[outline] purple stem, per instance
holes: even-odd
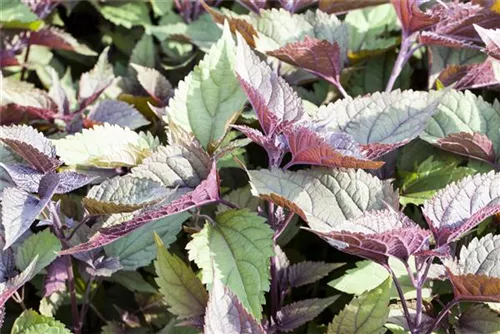
[[[341,94],[342,94],[343,98],[346,98],[350,96],[347,92],[343,87],[341,83],[340,84],[340,79],[335,83],[334,84]]]
[[[403,35],[403,39],[399,53],[391,73],[388,83],[386,87],[385,92],[391,92],[395,83],[403,68],[405,64],[416,50],[415,47],[410,53],[409,51],[412,44],[414,40],[413,35],[407,36]]]
[[[418,275],[417,281],[415,286],[417,294],[416,309],[415,326],[417,330],[420,330],[422,319],[423,307],[422,290],[427,278],[428,273],[431,265],[433,261],[433,257],[429,257],[426,261],[424,270],[421,275]]]
[[[231,202],[221,198],[217,201],[220,203],[230,208],[235,209],[239,209],[241,208],[237,205]]]
[[[410,314],[408,308],[406,300],[404,296],[404,293],[400,284],[393,270],[387,265],[383,266],[388,270],[392,277],[396,287],[398,294],[400,298],[404,313],[406,319],[411,333],[414,333],[413,322]]]
[[[450,310],[452,307],[458,303],[458,302],[459,301],[454,299],[446,305],[446,306],[438,315],[434,320],[426,334],[430,334],[437,328],[444,317]]]

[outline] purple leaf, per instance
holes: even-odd
[[[87,116],[90,120],[101,123],[107,123],[115,125],[119,125],[123,127],[127,127],[131,129],[136,129],[149,124],[150,122],[137,110],[131,105],[122,101],[110,100],[106,100],[99,103],[93,107]]]
[[[35,273],[36,265],[38,258],[38,254],[28,266],[27,268],[18,275],[12,278],[5,282],[0,283],[0,308],[2,308],[10,297],[20,288],[32,278]]]
[[[277,312],[276,319],[277,326],[280,331],[289,332],[314,319],[338,298],[338,296],[321,299],[317,298],[304,300],[287,305]]]
[[[324,12],[330,14],[340,14],[345,13],[352,10],[359,9],[366,7],[374,6],[386,3],[390,0],[358,0],[354,1],[350,0],[334,0],[336,1],[328,0],[319,0],[319,9]]]
[[[40,198],[35,197],[26,192],[16,188],[7,188],[3,191],[2,214],[2,224],[5,230],[5,244],[4,249],[8,249],[24,232],[28,230],[30,226],[49,202],[57,187],[59,182],[58,174],[52,173],[43,177],[40,182],[39,193]]]
[[[388,209],[389,210],[372,211],[366,212],[361,216],[357,218],[341,222],[333,225],[331,230],[326,232],[310,230],[327,241],[332,246],[347,253],[359,256],[374,261],[383,265],[387,265],[389,256],[396,257],[402,261],[406,262],[411,255],[428,248],[430,232],[421,228],[403,213]]]
[[[439,138],[436,145],[442,149],[458,154],[495,164],[496,158],[495,150],[491,141],[486,135],[479,133],[473,133],[462,132],[450,134],[443,138]]]
[[[13,252],[14,251],[10,248],[6,250],[1,252],[0,257],[0,283],[4,283],[5,282],[16,274],[15,267],[15,258]],[[3,240],[0,241],[3,243]],[[3,237],[0,238],[3,239]]]
[[[421,11],[419,7],[419,0],[391,0],[402,26],[403,34],[404,37],[407,37],[416,32],[433,25],[439,20],[439,17],[435,15]]]
[[[118,258],[116,257],[106,257],[102,256],[92,261],[86,269],[87,273],[92,276],[101,277],[111,277],[113,273],[114,273],[123,268]]]
[[[109,48],[106,48],[99,57],[98,61],[92,70],[83,74],[80,79],[78,95],[78,99],[80,103],[80,109],[83,109],[95,101],[103,92],[107,87],[111,85],[114,80],[113,68],[108,59]]]
[[[76,39],[66,32],[57,28],[53,27],[47,27],[30,33],[28,43],[31,45],[39,45],[48,47],[54,49],[59,49],[63,50],[76,52],[85,55],[95,55],[95,53],[87,47],[83,45],[78,43]]]
[[[230,289],[223,286],[219,280],[215,280],[210,295],[206,311],[204,331],[205,334],[240,334],[244,333],[251,334],[264,334],[265,332],[262,326],[246,311],[241,303]]]
[[[478,64],[464,65],[453,65],[449,66],[439,75],[438,79],[442,82],[444,86],[453,86],[453,88],[458,90],[473,89],[491,86],[495,86],[500,84],[500,61],[490,57],[483,62]]]
[[[279,2],[283,8],[292,13],[298,12],[299,11],[304,8],[313,4],[319,0],[279,0]]]
[[[59,77],[57,73],[54,69],[51,69],[51,86],[48,94],[57,105],[59,114],[62,115],[67,115],[70,113],[70,109],[69,100],[66,92],[62,86]]]
[[[500,60],[500,29],[485,29],[478,25],[474,25],[475,29],[483,41],[486,45],[484,51],[490,56]]]
[[[261,146],[266,150],[268,155],[273,161],[277,161],[283,152],[287,150],[287,144],[285,139],[284,141],[284,136],[276,136],[270,137],[266,136],[258,130],[242,125],[237,126],[233,125],[232,127],[240,131],[244,134],[251,140],[257,144]]]
[[[304,261],[289,266],[286,270],[288,278],[289,285],[292,287],[298,287],[312,283],[316,282],[329,274],[333,270],[339,267],[344,264],[329,263],[321,262]]]
[[[47,274],[45,278],[44,287],[44,297],[47,297],[56,292],[64,292],[66,288],[66,280],[68,279],[66,259],[61,256],[54,261],[47,267]]]
[[[139,82],[144,89],[154,100],[157,105],[163,107],[167,104],[168,100],[173,96],[173,89],[169,81],[158,71],[156,69],[144,67],[136,64],[130,64],[137,72],[137,78]]]
[[[37,170],[43,173],[46,173],[52,171],[58,167],[61,163],[56,157],[56,152],[54,146],[40,133],[31,127],[25,126],[16,126],[6,127],[4,126],[0,128],[0,141],[8,145],[10,149],[22,157],[28,162]]]
[[[284,47],[276,50],[267,52],[267,54],[275,57],[285,62],[297,67],[302,68],[328,81],[333,84],[338,86],[340,82],[340,74],[343,66],[340,47],[337,42],[332,43],[326,40],[320,40],[306,36],[304,40],[297,42],[288,44]]]
[[[478,174],[473,176],[469,176],[440,190],[432,199],[424,203],[423,210],[423,214],[433,233],[437,246],[442,246],[456,240],[473,228],[486,218],[500,211],[500,174],[490,173],[484,174]]]
[[[247,9],[256,13],[259,14],[260,10],[265,8],[267,4],[267,0],[237,0],[238,3],[247,8]]]
[[[305,127],[302,126],[291,129],[287,129],[285,133],[290,151],[292,154],[292,159],[289,165],[300,164],[307,164],[331,167],[363,168],[370,169],[376,169],[382,166],[384,162],[375,161],[371,161],[362,155],[359,146],[350,135],[344,133],[322,132],[317,132]]]
[[[187,193],[170,203],[158,207],[154,206],[150,209],[147,208],[138,212],[134,218],[118,225],[100,229],[98,233],[91,237],[89,241],[65,250],[58,254],[64,255],[88,251],[108,244],[124,236],[149,222],[184,211],[197,207],[216,202],[219,198],[219,180],[215,163],[213,163],[211,171],[206,180],[202,182],[192,191]]]

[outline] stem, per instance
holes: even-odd
[[[388,83],[386,87],[385,92],[391,92],[396,80],[400,74],[405,64],[413,54],[408,52],[413,42],[412,36],[404,36],[403,34],[403,39],[399,53],[391,73]],[[417,49],[413,49],[413,53],[416,50]]]
[[[278,275],[276,263],[276,257],[274,256],[272,257],[271,258],[271,318],[274,319],[280,307],[280,303],[278,279]]]
[[[433,322],[431,326],[427,332],[427,334],[431,334],[439,325],[440,323],[443,319],[445,315],[449,312],[451,308],[459,302],[459,301],[454,299],[446,305],[446,306],[438,315]]]
[[[88,217],[89,216],[85,217],[72,229],[70,233],[65,239],[69,241],[74,235],[80,227],[88,221]]]
[[[337,80],[339,81],[335,83],[336,88],[338,89],[341,94],[342,94],[343,98],[345,98],[349,97],[349,95],[343,87],[341,83],[340,84],[340,80]]]
[[[30,49],[31,45],[29,44],[26,50],[26,54],[25,54],[23,62],[23,66],[21,72],[20,80],[23,81],[25,77],[27,67],[28,57],[29,59]]]
[[[273,238],[276,242],[280,236],[287,227],[293,218],[295,214],[295,213],[291,211],[288,214],[281,226],[277,230]]]
[[[27,309],[24,303],[23,298],[19,295],[18,291],[15,291],[13,295],[13,297],[14,301],[20,305],[23,311],[27,310]]]
[[[404,293],[400,284],[395,274],[392,269],[388,266],[385,266],[391,275],[395,284],[398,294],[400,298],[404,313],[407,320],[408,326],[410,330],[411,333],[414,333],[413,321],[409,312],[406,300],[404,296]]]
[[[217,201],[222,204],[223,204],[228,207],[234,209],[239,209],[241,208],[237,205],[231,202],[221,198]]]
[[[428,273],[431,265],[433,261],[433,257],[429,257],[426,261],[424,270],[421,275],[418,275],[417,284],[415,287],[417,292],[416,309],[415,326],[417,330],[420,330],[422,319],[423,307],[422,290],[427,278]],[[423,268],[421,266],[420,270]]]
[[[281,169],[286,170],[288,170],[290,167],[294,165],[294,164],[293,160],[289,162]]]
[[[84,320],[89,307],[90,299],[89,300],[90,293],[92,289],[92,284],[94,280],[94,276],[90,276],[89,280],[87,284],[82,307],[80,312],[79,327],[79,328],[83,328]]]

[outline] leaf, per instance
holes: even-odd
[[[155,246],[153,240],[153,231],[160,238],[163,244],[167,247],[176,240],[177,235],[180,231],[183,222],[189,217],[189,213],[180,213],[175,215],[163,218],[149,223],[139,228],[128,235],[105,246],[104,250],[107,256],[119,258],[120,263],[124,270],[135,270],[140,267],[146,266],[155,258],[156,252]]]
[[[100,4],[99,6],[95,5],[98,10],[103,16],[106,19],[112,22],[113,24],[122,26],[130,30],[133,26],[150,24],[150,20],[148,12],[148,7],[146,3],[140,2],[123,3],[119,2],[114,2],[109,4],[104,5]]]
[[[500,61],[490,57],[482,63],[463,66],[452,66],[442,73],[439,78],[445,86],[452,86],[456,89],[464,90],[465,89],[472,89],[492,86],[496,86],[500,84]]]
[[[91,129],[85,129],[80,133],[69,135],[62,139],[52,140],[58,154],[67,165],[77,165],[109,168],[125,166],[126,167],[132,167],[141,163],[143,159],[150,155],[153,150],[159,145],[159,140],[148,133],[137,133],[129,129],[118,126],[105,123],[104,125],[95,126]]]
[[[5,0],[2,5],[2,13],[1,22],[10,22],[17,21],[21,22],[26,23],[32,22],[38,20],[38,18],[30,9],[26,4],[19,0]]]
[[[496,130],[500,127],[500,103],[496,100],[491,104],[483,100],[483,98],[475,95],[469,91],[461,92],[452,90],[443,96],[438,106],[438,110],[432,117],[420,138],[432,144],[438,143],[439,139],[461,132],[483,134],[492,142],[495,152],[500,152],[500,132]]]
[[[449,272],[448,276],[453,286],[455,299],[467,301],[488,302],[500,302],[500,278],[496,277],[490,277],[486,275],[464,274],[459,275]]]
[[[179,85],[167,109],[168,114],[174,122],[182,127],[187,131],[192,131],[204,148],[214,149],[227,132],[228,124],[233,122],[242,109],[245,101],[245,97],[234,74],[234,69],[236,60],[235,45],[227,24],[224,29],[224,33],[220,40],[213,46],[205,57]]]
[[[3,308],[8,299],[20,288],[34,277],[34,271],[38,257],[35,257],[27,268],[17,275],[11,278],[5,282],[0,282],[0,308]]]
[[[34,234],[29,237],[17,248],[16,259],[16,266],[21,270],[25,270],[29,265],[33,258],[38,256],[38,260],[33,271],[35,275],[54,261],[57,257],[57,252],[61,250],[61,243],[57,237],[51,233],[50,229],[45,229],[44,231]]]
[[[373,159],[398,147],[417,137],[426,126],[431,116],[435,113],[435,109],[439,101],[436,96],[425,92],[395,90],[389,93],[376,93],[366,96],[354,98],[346,98],[329,105],[320,107],[314,118],[318,129],[323,129],[334,132],[344,132],[353,136],[355,141],[364,145],[368,151],[375,146],[375,154],[367,154]]]
[[[391,0],[402,26],[403,34],[403,39],[409,36],[415,32],[419,31],[433,25],[439,21],[439,17],[430,13],[421,11],[419,7],[419,0]]]
[[[484,42],[486,44],[485,51],[488,55],[497,59],[500,59],[500,29],[485,29],[477,25],[473,25],[476,31]]]
[[[490,333],[492,334],[499,333],[500,323],[500,316],[488,309],[488,307],[481,305],[474,305],[469,308],[464,312],[461,315],[458,321],[458,326],[457,330],[458,334],[479,334],[483,333],[486,334]]]
[[[113,68],[108,59],[109,48],[106,48],[101,54],[95,66],[88,72],[83,73],[80,79],[78,94],[78,100],[80,103],[80,109],[82,109],[94,102],[105,89],[113,83],[115,76],[114,78]]]
[[[393,209],[388,210],[370,211],[356,218],[340,222],[332,225],[330,229],[325,231],[311,231],[327,241],[332,246],[344,252],[362,257],[376,262],[382,264],[388,265],[388,260],[390,256],[395,257],[406,263],[410,256],[420,251],[428,249],[430,232],[421,228],[409,218],[401,212],[398,212]]]
[[[59,292],[64,292],[66,289],[66,281],[68,278],[67,268],[67,264],[66,259],[62,257],[57,257],[47,268],[47,274],[45,278],[44,285],[44,297],[48,297],[53,294]]]
[[[349,134],[341,133],[322,132],[313,128],[301,127],[290,128],[285,130],[285,134],[292,157],[288,165],[301,164],[307,164],[332,167],[363,168],[368,169],[376,169],[382,166],[384,162],[370,161],[362,152],[360,146]]]
[[[500,175],[491,172],[486,174],[477,174],[473,176],[469,176],[440,190],[433,198],[425,203],[423,207],[423,213],[433,233],[438,246],[442,246],[456,240],[473,228],[486,218],[494,214],[500,210],[500,194],[497,189],[499,189],[497,183],[500,182]]]
[[[355,262],[355,268],[348,269],[343,276],[328,283],[328,285],[335,289],[348,294],[360,295],[367,291],[374,289],[385,280],[391,277],[389,272],[381,265],[369,260]],[[390,258],[389,261],[390,266],[401,285],[406,300],[416,299],[416,291],[408,275],[408,273],[403,263],[395,258]],[[422,289],[423,298],[431,298],[432,290],[428,283]],[[399,300],[400,298],[395,286],[392,286],[390,294],[391,300]],[[415,273],[414,261],[409,261],[410,267]],[[369,280],[365,279],[369,276]]]
[[[379,7],[378,5],[388,2],[390,0],[359,0],[354,2],[349,0],[335,0],[333,1],[329,0],[319,0],[319,9],[327,13],[332,13],[339,14],[352,11],[352,10],[365,7],[375,6]]]
[[[90,214],[106,214],[126,212],[131,212],[152,204],[156,203],[172,195],[174,191],[170,191],[163,187],[157,182],[147,179],[134,177],[130,175],[125,175],[106,180],[102,183],[91,188],[88,194],[83,200],[84,205]]]
[[[267,54],[275,57],[294,66],[305,69],[314,74],[317,75],[335,85],[340,85],[340,75],[343,65],[341,58],[341,51],[339,46],[336,42],[332,43],[325,40],[319,40],[306,36],[304,41],[287,44],[285,47],[272,51],[268,51]]]
[[[64,324],[58,321],[53,318],[40,315],[32,310],[26,310],[16,319],[13,325],[11,333],[28,334],[44,333],[63,334],[70,334],[71,332],[66,328]]]
[[[264,223],[264,219],[247,210],[228,210],[217,216],[215,226],[206,223],[203,230],[193,236],[193,240],[186,247],[189,252],[189,258],[194,261],[202,270],[204,283],[212,286],[215,281],[219,280],[235,294],[244,306],[257,320],[261,319],[262,305],[265,301],[264,292],[269,291],[269,285],[270,274],[269,269],[270,257],[274,255],[272,241],[272,231],[269,226]]]
[[[58,167],[61,163],[56,157],[56,150],[49,140],[33,128],[28,126],[23,125],[21,126],[12,126],[8,127],[4,126],[0,127],[0,141],[4,143],[13,151],[25,159],[33,167],[40,172],[44,173],[52,171]]]
[[[146,92],[153,98],[155,102],[161,106],[164,106],[173,94],[173,89],[170,83],[160,72],[153,68],[144,67],[140,65],[136,64],[130,64],[137,72],[137,78],[139,82]]]
[[[121,238],[149,222],[197,207],[207,204],[215,202],[219,199],[219,178],[214,164],[213,163],[211,171],[206,180],[202,182],[194,190],[187,193],[172,202],[166,203],[139,211],[131,219],[116,225],[100,229],[98,233],[91,237],[89,241],[83,243],[62,251],[58,254],[65,255],[79,253],[95,249],[108,244],[116,240]]]
[[[333,321],[328,327],[327,334],[356,334],[385,333],[384,325],[387,319],[389,311],[388,305],[390,300],[389,296],[391,285],[391,278],[387,278],[384,282],[374,289],[364,293],[360,296],[355,298],[335,317]]]
[[[100,256],[94,260],[89,263],[85,270],[89,275],[97,277],[110,277],[116,272],[123,268],[117,258],[109,258],[104,256]]]
[[[108,123],[112,125],[118,125],[122,127],[127,127],[131,129],[137,129],[151,123],[137,110],[129,104],[121,101],[109,100],[100,102],[92,108],[87,117],[93,121],[101,123]]]
[[[139,272],[135,271],[127,271],[123,270],[117,272],[111,276],[108,280],[113,281],[111,282],[117,283],[127,288],[128,290],[136,292],[152,293],[156,293],[158,291],[152,285],[145,280]]]
[[[388,181],[382,181],[361,170],[328,169],[317,168],[294,172],[275,169],[267,170],[258,170],[248,171],[253,194],[287,208],[298,214],[307,221],[310,227],[318,231],[327,231],[333,226],[343,221],[361,216],[364,211],[386,208],[387,204],[398,209],[398,196]]]
[[[143,34],[141,38],[136,44],[132,51],[130,58],[130,63],[135,63],[147,67],[154,68],[156,63],[156,54],[155,45],[153,39],[153,37],[147,34]]]
[[[219,280],[215,280],[212,287],[208,304],[205,316],[205,320],[204,333],[209,334],[217,334],[221,333],[232,334],[248,333],[259,334],[264,334],[265,332],[261,325],[245,309],[234,293],[228,288],[224,286]]]
[[[8,188],[4,189],[3,194],[2,209],[1,213],[2,219],[2,225],[5,231],[5,243],[4,250],[11,246],[22,234],[28,230],[31,225],[49,202],[54,193],[59,181],[57,174],[48,174],[40,181],[39,194],[39,198],[33,196],[23,191],[16,188]]]
[[[500,277],[500,256],[499,258],[500,250],[500,236],[495,236],[492,234],[488,234],[480,239],[475,238],[465,247],[460,250],[460,259],[458,263],[459,268],[462,268],[463,273],[481,274],[493,277]]]
[[[333,270],[339,267],[344,264],[319,262],[307,261],[303,261],[289,266],[286,270],[288,281],[291,287],[298,287],[316,282],[329,274]]]
[[[189,266],[184,263],[181,259],[167,250],[158,235],[154,234],[158,253],[155,263],[155,269],[158,276],[155,280],[158,285],[166,303],[170,306],[168,311],[183,319],[203,315],[205,314],[205,307],[208,301],[208,295],[203,285]]]
[[[58,49],[62,50],[71,51],[87,56],[93,56],[98,55],[85,45],[80,43],[72,36],[68,33],[63,30],[53,27],[47,27],[30,33],[29,38],[29,45],[39,45],[48,47],[52,49]]]
[[[223,196],[223,199],[235,205],[240,208],[246,208],[252,211],[256,211],[260,203],[260,198],[256,197],[251,193],[251,189],[249,185],[233,190],[226,195]],[[219,203],[217,213],[220,213],[230,208],[222,204]]]
[[[211,158],[202,148],[194,144],[192,146],[185,142],[185,145],[173,144],[166,146],[161,146],[150,156],[145,159],[142,164],[132,169],[132,175],[135,177],[149,179],[160,183],[166,187],[174,188],[178,187],[183,188],[187,187],[193,189],[201,183],[209,175],[211,163]]]
[[[338,296],[321,299],[317,298],[304,300],[286,305],[277,312],[276,318],[277,326],[280,331],[289,332],[308,322],[313,320],[315,318],[336,300]]]
[[[438,139],[436,146],[447,151],[473,158],[494,164],[496,161],[496,156],[493,144],[486,135],[479,133],[473,133],[462,132],[458,133],[452,133],[443,138]]]

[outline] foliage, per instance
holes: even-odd
[[[283,333],[499,333],[500,323],[500,235],[500,103],[496,96],[500,82],[500,1],[340,0],[204,0],[90,1],[4,0],[1,7],[0,94],[0,328],[10,333]]]

